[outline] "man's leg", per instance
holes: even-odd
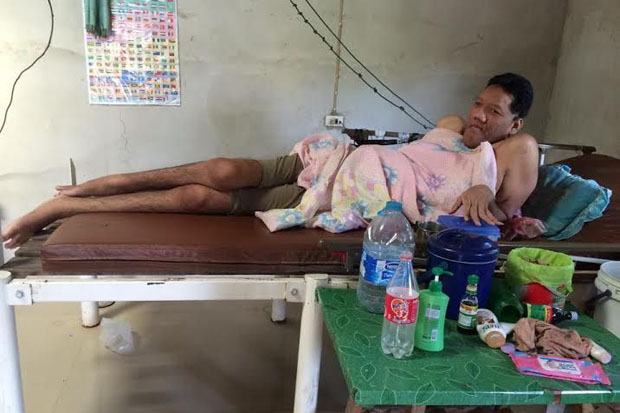
[[[31,212],[11,224],[2,234],[3,241],[9,241],[4,245],[8,248],[14,248],[20,245],[39,230],[58,219],[81,213],[94,212],[160,212],[183,213],[225,213],[231,210],[231,197],[229,193],[215,190],[202,185],[184,185],[168,190],[155,191],[97,197],[70,197],[62,196],[56,197],[42,204]]]
[[[56,187],[60,195],[83,197],[92,196],[105,196],[144,191],[168,189],[184,185],[199,184],[221,192],[226,192],[237,189],[258,186],[261,181],[263,172],[261,164],[257,160],[216,158],[210,160],[186,165],[143,172],[111,175],[91,180],[79,185],[74,186],[60,185]]]

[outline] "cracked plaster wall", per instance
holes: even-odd
[[[620,157],[620,74],[620,3],[616,0],[592,0],[588,1],[570,0],[568,9],[556,79],[554,85],[545,134],[549,142],[594,145],[599,153]],[[554,160],[576,155],[569,151],[556,153],[550,160]]]
[[[148,169],[196,161],[216,156],[267,157],[288,152],[297,139],[322,130],[323,117],[331,110],[335,58],[298,18],[288,1],[274,0],[178,0],[182,91],[181,107],[91,106],[87,103],[82,21],[80,3],[54,0],[56,27],[51,49],[39,63],[21,78],[5,131],[0,136],[0,223],[2,227],[54,194],[54,185],[69,183],[69,157],[75,160],[78,182],[111,173]],[[503,2],[488,0],[391,0],[385,3],[372,0],[345,0],[344,40],[360,59],[390,86],[434,121],[446,113],[465,114],[470,101],[492,74],[511,70],[530,77],[536,89],[536,100],[527,129],[536,136],[543,132],[566,11],[564,0]],[[0,13],[0,109],[5,109],[13,80],[38,54],[45,44],[50,26],[46,1],[3,0]],[[418,126],[375,95],[343,67],[338,107],[348,127],[403,131],[421,131]],[[335,29],[339,0],[313,1],[329,24]]]

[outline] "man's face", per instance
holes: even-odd
[[[469,111],[463,136],[463,141],[465,145],[471,148],[477,147],[481,142],[486,141],[494,143],[516,133],[522,126],[523,120],[510,111],[510,105],[513,98],[500,87],[493,85],[483,90],[476,99],[472,105]]]

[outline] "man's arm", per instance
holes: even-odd
[[[497,225],[512,218],[534,190],[538,176],[538,148],[536,140],[528,134],[518,134],[503,142],[495,148],[498,165],[504,172],[500,186],[496,196],[494,197],[491,189],[483,185],[477,185],[466,190],[457,200],[453,207],[452,214],[462,206],[464,207],[464,216],[466,220],[472,219],[476,225],[480,225],[481,219],[488,223]]]
[[[465,121],[462,117],[454,115],[450,115],[442,118],[438,121],[436,127],[439,128],[443,128],[452,130],[460,134],[463,134],[465,126]]]
[[[508,139],[501,148],[498,148],[498,162],[505,162],[506,167],[504,177],[495,199],[497,204],[506,215],[508,219],[512,218],[522,206],[533,191],[537,184],[539,164],[539,154],[537,142],[531,135],[525,134],[518,134]]]

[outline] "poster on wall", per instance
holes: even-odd
[[[180,105],[180,83],[177,26],[177,9],[176,0],[110,0],[111,22],[111,35],[104,38],[85,32],[87,72],[90,104],[174,105]]]

